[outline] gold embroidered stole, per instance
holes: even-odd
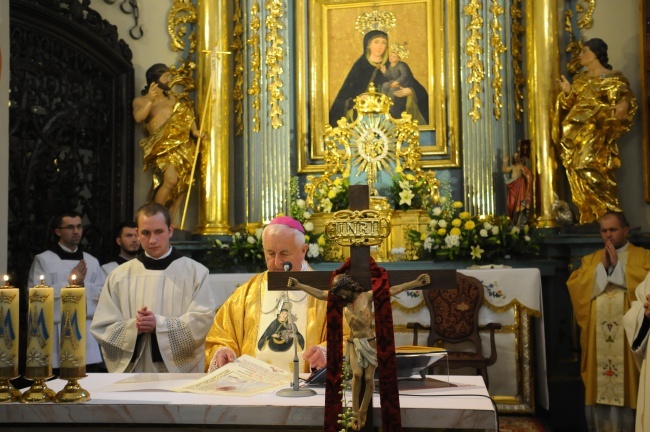
[[[597,403],[618,406],[624,406],[624,363],[625,337],[622,322],[624,312],[625,291],[613,284],[608,284],[603,293],[596,298],[596,339]]]

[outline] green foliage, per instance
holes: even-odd
[[[247,269],[247,271],[256,272],[265,271],[266,265],[262,243],[262,229],[258,228],[252,233],[242,233],[238,232],[233,235],[229,250],[229,255],[234,265],[240,267]]]
[[[542,238],[541,234],[532,232],[529,226],[520,227],[512,226],[508,218],[504,216],[487,215],[480,217],[462,210],[463,204],[443,196],[439,205],[428,211],[431,220],[425,233],[421,233],[416,230],[411,230],[408,234],[408,238],[416,248],[418,239],[422,240],[419,256],[440,260],[469,259],[480,262],[488,262],[516,256],[530,256],[539,254]]]
[[[352,375],[349,361],[345,359],[342,365],[342,381],[340,395],[341,393],[342,409],[343,412],[339,415],[340,418],[338,423],[342,425],[341,432],[349,432],[354,419],[354,413],[350,404],[352,402],[347,400],[347,394],[351,389],[350,380]]]
[[[323,183],[314,193],[314,201],[315,207],[318,212],[328,213],[346,209],[349,207],[349,202],[348,191],[350,184],[348,179],[336,178],[331,185],[327,183]]]
[[[414,175],[409,173],[399,172],[392,177],[392,184],[387,193],[387,197],[392,207],[397,210],[421,209],[425,209],[430,205],[429,200],[430,194],[429,185],[423,179],[419,179]]]

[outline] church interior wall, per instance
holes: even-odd
[[[178,54],[171,49],[167,32],[167,15],[172,1],[141,0],[138,21],[144,33],[143,38],[136,40],[130,37],[129,31],[134,25],[134,16],[121,13],[118,2],[111,5],[99,0],[91,0],[91,7],[95,9],[108,21],[117,26],[119,36],[128,43],[133,53],[136,94],[145,86],[145,70],[151,65],[158,62],[175,64]],[[639,0],[623,0],[619,2],[598,1],[594,16],[593,28],[583,30],[585,38],[600,37],[609,44],[610,63],[627,77],[637,98],[641,98],[641,81],[639,21]],[[650,206],[645,203],[642,180],[644,172],[642,153],[643,138],[641,124],[643,120],[638,113],[633,130],[621,139],[619,145],[624,166],[617,173],[620,183],[620,196],[621,204],[632,225],[646,231],[650,231]],[[7,239],[8,139],[8,113],[7,106],[8,74],[4,72],[0,78],[0,138],[0,173],[0,200],[0,269],[6,268]],[[142,171],[142,157],[138,143],[143,134],[138,126],[134,142],[134,209],[143,203],[149,190],[150,175]],[[5,64],[2,71],[8,70],[9,2],[0,2],[0,46]],[[457,200],[461,196],[462,169],[438,169],[440,179],[450,179]],[[198,221],[196,194],[192,189],[193,198],[188,208],[188,227],[190,231]]]
[[[161,3],[145,0],[140,3],[139,19],[145,35],[137,41],[129,37],[129,30],[134,24],[132,16],[122,13],[117,5],[110,5],[98,0],[93,0],[91,5],[106,19],[117,26],[120,37],[127,41],[133,52],[133,60],[135,75],[136,95],[145,84],[144,75],[146,70],[151,64],[159,62],[174,64],[177,54],[170,49],[167,31],[167,20],[168,6],[162,7]],[[639,0],[621,0],[628,5],[620,8],[615,2],[599,1],[595,10],[593,26],[589,29],[583,29],[584,38],[600,37],[609,44],[610,63],[627,77],[637,98],[641,97],[640,59],[638,10]],[[650,231],[650,207],[645,202],[642,182],[643,174],[641,114],[637,114],[635,124],[632,130],[620,140],[619,145],[624,166],[617,172],[620,183],[619,187],[621,204],[633,227],[639,227],[644,231]],[[136,128],[135,163],[134,209],[144,202],[149,189],[149,175],[141,170],[142,158],[138,143],[142,135],[140,128]],[[454,192],[454,199],[462,199],[463,174],[461,169],[437,169],[439,179],[450,181]],[[188,209],[188,228],[192,230],[197,220],[196,200],[191,200]],[[497,205],[502,204],[503,199],[497,199]],[[193,188],[193,198],[197,196]],[[627,30],[622,35],[621,29]],[[496,198],[500,196],[496,190]]]

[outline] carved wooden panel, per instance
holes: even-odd
[[[10,0],[10,123],[9,239],[8,268],[17,286],[24,286],[33,255],[46,249],[51,216],[63,210],[72,209],[82,213],[84,225],[84,249],[103,261],[113,254],[114,230],[119,221],[132,219],[133,213],[133,122],[131,112],[131,101],[133,97],[133,69],[130,50],[124,41],[118,40],[117,29],[88,7],[88,0]]]

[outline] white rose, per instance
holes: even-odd
[[[314,228],[314,226],[312,222],[305,222],[304,225],[304,229],[307,231],[312,231]]]
[[[484,223],[484,228],[487,230],[491,230],[493,226],[491,223],[487,222]]]
[[[492,234],[495,235],[499,234],[499,227],[497,226],[493,226],[491,232],[492,230]]]
[[[310,219],[311,217],[311,212],[304,212],[303,216],[305,220],[306,219]]]
[[[484,238],[487,238],[488,237],[488,233],[486,229],[482,229],[479,231],[479,235]]]
[[[445,242],[448,248],[454,247],[460,245],[460,240],[459,236],[450,234],[445,237]]]
[[[442,209],[439,207],[435,207],[433,210],[433,212],[434,216],[438,216],[442,213]]]
[[[317,258],[319,255],[319,248],[317,244],[311,243],[310,242],[307,254],[308,257],[313,258]]]
[[[438,226],[441,228],[446,228],[448,224],[447,223],[445,220],[441,220],[438,222]]]
[[[531,241],[531,238],[530,237],[526,235],[525,237],[524,235],[524,240],[527,242]]]
[[[306,203],[305,204],[305,200],[301,199],[297,199],[299,200],[296,200],[296,205],[300,208],[304,208]]]
[[[251,236],[248,236],[247,239],[248,243],[253,244],[257,243],[256,242],[256,241],[255,237]]]
[[[436,228],[438,224],[438,220],[434,219],[429,222],[429,228],[432,230]]]

